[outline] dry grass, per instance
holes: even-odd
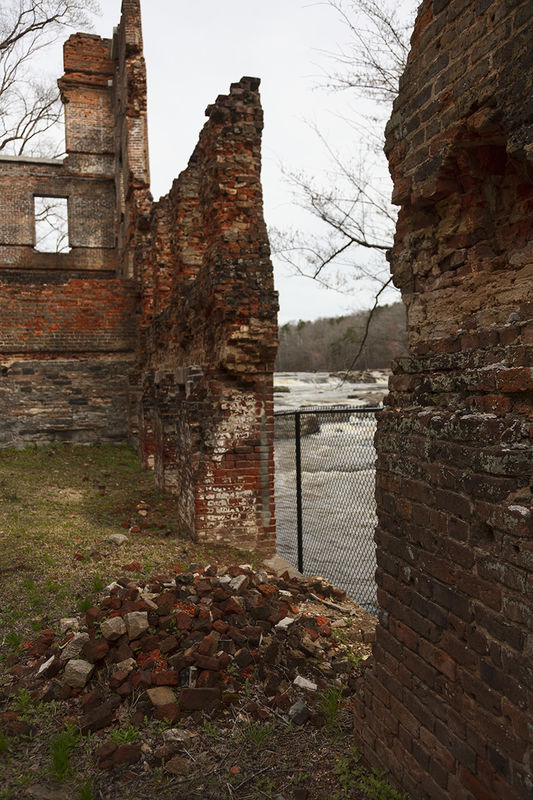
[[[196,545],[182,536],[177,524],[174,502],[156,490],[152,473],[140,471],[135,453],[129,447],[76,447],[60,445],[56,447],[32,448],[21,451],[1,451],[0,456],[0,582],[2,598],[0,609],[0,650],[3,660],[39,630],[55,627],[60,619],[84,608],[103,587],[123,574],[147,579],[159,571],[167,572],[170,566],[188,567],[192,563],[249,561],[251,556],[230,549]],[[107,541],[114,532],[129,536],[127,543],[119,547]],[[124,566],[133,564],[139,566],[125,573]],[[141,528],[138,532],[128,533],[130,526]]]
[[[200,715],[183,723],[192,735],[191,743],[183,746],[183,758],[188,766],[186,775],[169,774],[164,762],[158,767],[125,766],[107,774],[96,769],[95,753],[102,742],[113,737],[120,745],[134,740],[155,751],[161,745],[164,723],[147,722],[136,729],[124,714],[111,729],[85,737],[79,736],[67,704],[57,701],[36,703],[30,692],[10,684],[9,668],[38,630],[56,629],[60,618],[72,616],[95,602],[101,589],[129,569],[128,575],[144,579],[193,564],[258,562],[252,554],[193,544],[179,533],[173,502],[156,491],[152,474],[140,472],[134,452],[125,447],[55,447],[0,452],[0,711],[20,711],[30,727],[29,735],[14,737],[0,731],[0,800],[172,800],[259,800],[282,797],[286,800],[402,800],[381,778],[364,769],[352,746],[350,702],[340,690],[323,695],[324,728],[296,727],[274,714],[264,723],[247,714],[247,700],[256,698],[254,685],[239,706],[228,708],[212,718]],[[112,533],[126,533],[130,540],[119,548],[107,541]]]

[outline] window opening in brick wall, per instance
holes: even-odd
[[[63,197],[37,196],[34,199],[35,231],[35,249],[41,252],[61,253],[69,251],[68,209],[68,199]]]

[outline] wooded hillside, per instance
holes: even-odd
[[[407,351],[407,343],[405,330],[405,312],[403,304],[399,302],[394,304],[376,308],[371,321],[367,340],[356,363],[353,362],[364,335],[368,314],[368,310],[341,317],[331,318],[322,318],[312,322],[300,321],[283,325],[279,330],[280,345],[276,365],[276,371],[335,371],[352,368],[361,369],[388,367],[393,359],[405,355]]]

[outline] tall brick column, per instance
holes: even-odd
[[[400,215],[390,264],[407,309],[410,355],[394,367],[386,409],[379,417],[377,487],[379,526],[376,533],[380,619],[373,659],[361,684],[356,711],[356,737],[363,752],[415,798],[437,800],[521,800],[532,797],[533,642],[532,409],[533,377],[533,97],[531,29],[533,6],[529,0],[488,0],[482,3],[465,0],[425,0],[419,11],[411,51],[387,133],[387,149]]]
[[[244,77],[206,109],[207,120],[189,164],[174,183],[169,194],[154,205],[147,232],[137,248],[138,274],[142,276],[145,319],[142,342],[142,389],[140,440],[145,461],[153,461],[159,485],[178,495],[182,527],[196,537],[271,554],[275,548],[273,465],[273,367],[277,344],[277,297],[274,291],[269,246],[263,214],[260,176],[263,117],[256,78]]]

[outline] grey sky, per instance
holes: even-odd
[[[153,194],[155,198],[167,192],[173,180],[186,165],[205,119],[204,109],[217,95],[228,91],[230,83],[245,75],[260,76],[265,119],[263,147],[263,181],[267,224],[279,227],[304,224],[303,218],[294,207],[290,190],[284,183],[280,171],[280,163],[316,174],[323,169],[326,159],[325,150],[305,121],[317,122],[329,139],[348,152],[357,146],[353,131],[338,119],[347,112],[349,98],[346,93],[333,95],[316,87],[327,58],[319,51],[335,51],[347,41],[348,35],[337,14],[327,3],[290,0],[142,0],[144,43],[148,75],[150,152]],[[350,298],[318,287],[313,281],[300,277],[288,277],[287,268],[276,265],[276,281],[280,296],[280,322],[341,314],[370,304],[372,291],[362,291]],[[103,14],[95,22],[95,33],[109,37],[120,16],[120,0],[102,0]]]

